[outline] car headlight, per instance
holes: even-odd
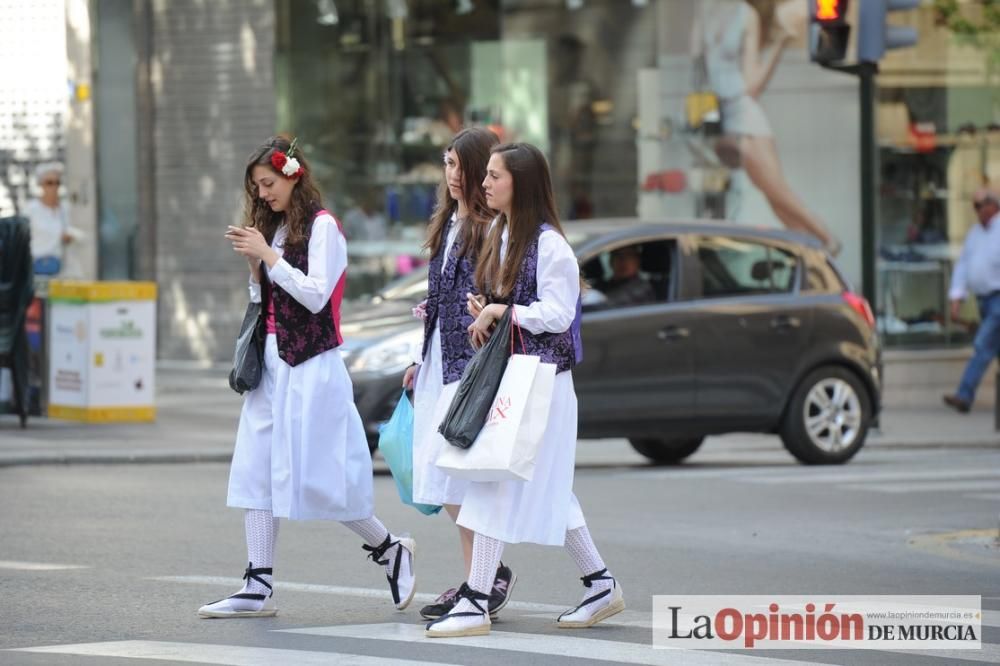
[[[423,340],[423,331],[420,327],[412,330],[393,335],[365,349],[359,350],[352,357],[349,364],[350,372],[380,372],[388,374],[402,371],[420,357]]]

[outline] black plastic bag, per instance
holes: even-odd
[[[241,394],[258,386],[262,377],[264,365],[264,342],[263,323],[261,315],[262,304],[250,302],[247,308],[236,343],[233,366],[229,376],[229,385],[235,391]]]
[[[486,344],[472,357],[466,367],[448,411],[439,427],[439,431],[449,443],[460,448],[469,448],[477,438],[487,419],[511,354],[511,307],[508,307]]]

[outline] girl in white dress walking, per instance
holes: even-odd
[[[499,143],[497,136],[487,128],[473,127],[459,131],[445,150],[443,180],[438,192],[438,205],[432,217],[425,246],[430,252],[428,295],[423,307],[425,331],[421,364],[407,369],[402,385],[414,390],[413,497],[418,504],[443,505],[451,519],[456,520],[468,482],[447,475],[434,465],[442,446],[449,446],[437,429],[454,395],[465,367],[474,352],[469,343],[468,328],[474,319],[467,310],[467,295],[475,291],[474,275],[477,258],[493,215],[487,205],[482,185],[491,148]],[[496,572],[489,603],[491,614],[496,615],[506,604],[517,578],[508,566],[500,564]],[[457,601],[456,587],[446,591],[419,611],[424,618],[435,619],[452,609]],[[473,532],[458,526],[465,563],[463,575],[467,578],[471,564]]]
[[[252,154],[245,171],[246,222],[243,228],[229,227],[226,236],[235,251],[247,259],[250,270],[250,296],[252,302],[262,302],[267,331],[263,377],[258,387],[247,392],[241,413],[229,481],[227,505],[244,509],[249,563],[243,577],[246,583],[238,593],[199,608],[199,616],[214,618],[274,616],[277,612],[272,581],[274,551],[279,519],[339,521],[361,537],[372,560],[384,566],[395,606],[401,610],[409,604],[415,591],[413,539],[394,537],[373,514],[372,466],[363,426],[353,400],[352,384],[337,348],[342,342],[339,326],[347,263],[346,241],[338,223],[322,206],[321,199],[301,150],[285,137],[274,137]]]
[[[459,591],[460,600],[453,610],[427,626],[427,637],[453,637],[489,634],[491,622],[485,604],[505,543],[525,542],[566,547],[584,575],[585,594],[580,604],[560,615],[557,621],[560,628],[588,627],[625,609],[621,588],[608,571],[590,535],[578,501],[572,491],[577,429],[577,402],[570,369],[583,357],[579,334],[580,278],[576,257],[564,237],[556,214],[548,166],[540,150],[528,144],[514,143],[494,147],[483,184],[489,207],[500,212],[477,263],[476,283],[489,302],[484,308],[472,297],[467,307],[477,318],[468,329],[475,347],[483,345],[508,306],[512,307],[522,331],[526,352],[558,366],[548,423],[538,451],[532,481],[471,482],[464,496],[457,524],[475,532],[469,581]]]

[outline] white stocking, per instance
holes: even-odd
[[[504,547],[505,543],[477,532],[474,537],[472,555],[472,564],[468,584],[473,590],[489,595],[491,592]],[[468,599],[462,598],[455,607],[454,612],[479,612]],[[480,623],[482,618],[472,617],[455,617],[452,623],[465,623],[471,625]],[[478,603],[488,611],[487,601],[483,600]]]
[[[249,509],[245,513],[245,526],[249,567],[254,568],[273,568],[275,546],[278,530],[279,520],[273,517],[272,511]],[[269,595],[271,591],[265,586],[252,578],[248,578],[242,592]],[[260,574],[259,577],[271,584],[273,575]]]
[[[380,520],[377,517],[373,516],[367,519],[355,521],[346,521],[341,523],[357,534],[370,546],[376,547],[381,545],[385,541],[387,537],[394,541],[395,539]],[[391,576],[396,550],[400,546],[395,546],[386,551],[384,558],[389,562],[384,566],[387,576]]]
[[[587,575],[604,570],[606,566],[597,549],[586,525],[566,531],[565,547],[583,574]],[[599,591],[613,587],[613,580],[594,580],[592,584],[592,590]],[[605,574],[610,577],[611,573]]]

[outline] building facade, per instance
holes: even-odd
[[[864,261],[875,263],[874,308],[889,348],[946,349],[967,347],[977,314],[968,304],[957,322],[948,317],[947,280],[972,216],[970,193],[984,184],[1000,185],[1000,100],[997,95],[997,30],[980,2],[928,2],[893,19],[919,28],[918,46],[888,53],[877,80],[878,198],[875,256],[861,256],[858,80],[820,67],[808,59],[806,2],[726,0],[300,0],[81,0],[90,30],[68,29],[77,0],[51,0],[52,8],[69,7],[59,19],[69,51],[87,49],[92,66],[66,79],[92,81],[92,95],[84,99],[73,85],[55,105],[66,109],[48,151],[67,158],[73,129],[88,126],[94,140],[74,146],[76,178],[91,178],[94,195],[92,276],[104,279],[154,279],[160,284],[160,357],[225,361],[243,308],[245,268],[221,237],[224,227],[241,219],[244,159],[256,144],[279,129],[299,136],[330,207],[344,223],[351,246],[350,296],[372,292],[419,261],[419,249],[441,171],[441,152],[457,129],[471,123],[489,125],[507,140],[527,140],[542,147],[551,162],[560,212],[565,217],[719,218],[746,224],[817,230],[840,249],[839,264],[859,284]],[[11,211],[28,193],[7,176],[0,205]],[[974,37],[955,29],[959,19],[978,28]],[[5,173],[15,172],[9,150],[3,153]]]

